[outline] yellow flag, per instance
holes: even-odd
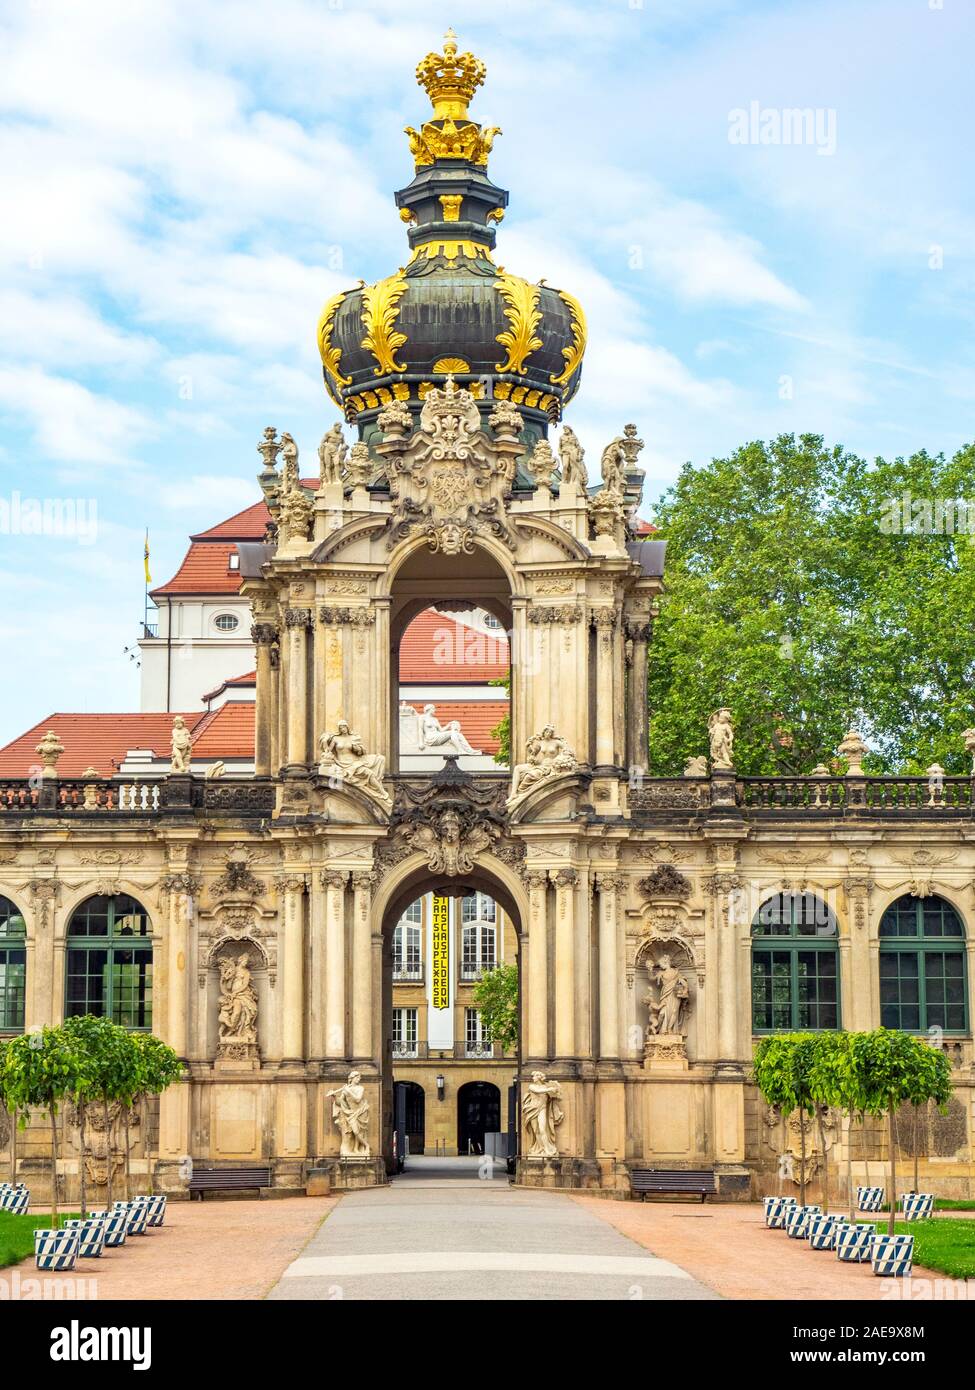
[[[147,586],[152,583],[149,565],[150,553],[148,531],[147,529],[146,533],[144,549],[144,565],[145,581]]]

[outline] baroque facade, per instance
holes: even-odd
[[[358,436],[350,449],[336,426],[322,440],[318,487],[300,485],[296,441],[269,428],[259,445],[269,537],[237,547],[257,652],[254,774],[201,777],[178,727],[168,776],[58,777],[58,730],[38,746],[39,776],[0,783],[0,893],[22,925],[26,1027],[98,1006],[160,1034],[186,1059],[186,1081],[163,1096],[158,1121],[161,1186],[185,1191],[188,1164],[269,1163],[277,1187],[303,1190],[314,1171],[343,1186],[384,1181],[393,1164],[396,1064],[392,1023],[394,930],[413,901],[488,895],[507,915],[520,972],[519,1112],[518,1181],[626,1193],[632,1166],[713,1167],[724,1197],[756,1194],[798,1148],[795,1134],[760,1105],[748,1076],[756,1034],[772,1028],[896,1025],[933,1034],[955,1063],[956,1099],[945,1122],[927,1119],[927,1171],[946,1194],[968,1183],[973,1086],[970,995],[975,821],[970,778],[865,776],[855,734],[839,749],[849,770],[791,778],[741,778],[734,769],[733,714],[718,710],[683,775],[647,776],[646,653],[664,587],[663,543],[636,539],[641,440],[629,425],[604,450],[592,482],[576,435],[563,425],[556,454],[548,434],[579,385],[586,336],[582,309],[569,293],[519,280],[496,266],[491,251],[508,196],[486,174],[492,136],[466,116],[484,66],[448,40],[417,69],[435,113],[410,139],[416,176],[397,196],[413,254],[404,270],[327,304],[318,329],[327,389]],[[510,638],[510,770],[468,769],[450,748],[433,770],[401,763],[397,660],[403,633],[417,614],[440,601],[493,614]],[[831,1115],[825,1128],[829,1162],[845,1161],[846,1123]],[[822,1164],[814,1128],[806,1143],[813,1171]]]

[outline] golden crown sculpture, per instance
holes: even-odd
[[[416,75],[418,84],[425,88],[433,106],[435,119],[454,119],[466,117],[468,106],[478,86],[483,84],[486,74],[486,64],[469,52],[458,55],[457,37],[451,28],[445,33],[443,54],[430,52],[417,64]]]

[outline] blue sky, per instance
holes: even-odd
[[[812,429],[867,456],[954,450],[973,437],[975,262],[970,96],[975,9],[967,0],[622,0],[476,4],[341,0],[191,0],[33,0],[0,9],[0,470],[0,498],[79,499],[97,504],[96,540],[0,533],[0,625],[6,678],[0,685],[0,742],[54,710],[137,709],[139,673],[125,655],[142,612],[142,535],[150,527],[154,581],[171,577],[188,537],[256,499],[257,439],[267,423],[293,433],[308,463],[336,411],[324,395],[315,345],[317,313],[329,294],[389,272],[405,259],[405,236],[390,195],[412,175],[403,125],[420,123],[429,108],[413,69],[450,23],[489,68],[471,114],[503,129],[491,159],[491,176],[512,193],[498,248],[499,263],[577,294],[589,314],[590,348],[570,418],[592,459],[627,420],[640,426],[651,500],[687,460],[702,462],[752,438]],[[731,112],[811,108],[835,138],[802,144],[733,142]]]

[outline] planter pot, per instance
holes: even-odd
[[[934,1195],[923,1193],[903,1194],[901,1201],[904,1220],[909,1221],[928,1219],[932,1216],[933,1211]]]
[[[145,1235],[148,1216],[148,1209],[144,1201],[135,1199],[115,1209],[123,1211],[126,1217],[126,1228],[128,1236],[139,1235]]]
[[[93,1211],[90,1215],[94,1218],[101,1218],[104,1222],[105,1231],[104,1244],[107,1247],[121,1246],[125,1243],[128,1225],[128,1211],[123,1209],[122,1211],[113,1210]]]
[[[164,1223],[167,1204],[167,1198],[164,1194],[147,1198],[148,1219],[146,1224],[150,1227],[161,1227]]]
[[[817,1205],[797,1206],[790,1210],[786,1223],[786,1230],[791,1239],[807,1239],[809,1234],[809,1221],[815,1215],[821,1214],[821,1208]]]
[[[847,1218],[831,1214],[827,1215],[820,1214],[812,1217],[809,1224],[809,1241],[812,1248],[819,1250],[834,1250],[836,1239],[839,1228],[848,1223]]]
[[[882,1210],[885,1197],[885,1189],[881,1187],[872,1187],[858,1186],[857,1191],[857,1205],[859,1210],[873,1212]]]
[[[785,1229],[787,1217],[791,1210],[798,1205],[796,1198],[767,1198],[766,1202],[774,1205],[766,1208],[766,1224],[773,1229]]]
[[[0,1209],[14,1215],[22,1215],[28,1213],[30,1201],[30,1191],[25,1187],[21,1186],[6,1193],[0,1201]]]
[[[912,1270],[914,1235],[875,1235],[872,1246],[872,1265],[874,1274],[883,1277],[910,1277]]]
[[[74,1219],[65,1222],[65,1226],[76,1230],[79,1236],[79,1245],[78,1258],[99,1258],[102,1254],[105,1242],[106,1226],[106,1218],[90,1218],[84,1219]]]
[[[57,1271],[69,1271],[74,1268],[79,1249],[79,1240],[78,1231],[68,1227],[61,1229],[38,1229],[34,1231],[36,1267],[40,1270]]]
[[[835,1248],[838,1259],[844,1262],[867,1262],[871,1257],[872,1245],[876,1235],[876,1226],[868,1223],[848,1223],[836,1229]]]

